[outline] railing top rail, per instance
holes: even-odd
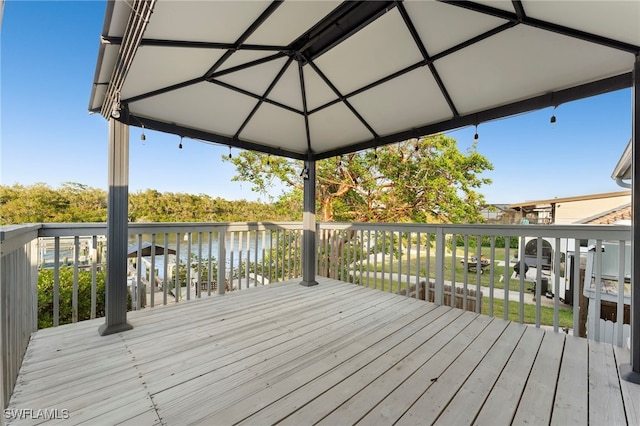
[[[631,227],[626,225],[580,225],[576,224],[560,225],[501,225],[475,224],[416,224],[394,223],[319,223],[319,229],[341,229],[390,231],[435,233],[440,230],[446,234],[457,234],[499,236],[517,236],[563,238],[625,240],[631,240]]]
[[[128,234],[153,234],[178,232],[182,233],[195,232],[218,232],[241,231],[256,231],[286,229],[302,229],[302,222],[156,222],[152,223],[128,223]],[[38,237],[61,237],[95,235],[106,235],[107,227],[106,223],[47,223],[30,225],[39,232]],[[7,227],[7,232],[24,232],[25,224]],[[5,233],[5,227],[3,227],[3,237]]]
[[[18,225],[8,225],[0,226],[0,241],[3,242],[11,239],[16,238],[24,234],[39,230],[42,226],[42,224],[20,224]]]
[[[41,225],[37,224],[27,224],[25,225],[13,225],[0,227],[0,256],[4,257],[6,255],[14,251],[30,241],[36,239]]]
[[[42,223],[39,232],[39,237],[61,237],[95,235],[106,235],[106,223]]]
[[[382,223],[318,223],[319,229],[340,229],[394,231],[399,232],[417,232],[434,233],[440,231],[446,234],[457,234],[499,236],[515,236],[562,238],[625,240],[631,240],[631,227],[624,225],[501,225],[435,224]],[[302,229],[302,222],[185,222],[183,223],[129,223],[129,234],[175,232],[205,232],[256,231],[286,229]],[[4,226],[0,227],[0,241],[4,242],[36,230],[39,237],[106,235],[106,223],[47,223]]]
[[[241,231],[256,231],[286,229],[302,229],[302,222],[185,222],[183,223],[129,223],[129,234],[148,233],[177,232],[185,233],[188,232],[218,232]]]

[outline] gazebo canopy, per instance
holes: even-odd
[[[395,1],[138,1],[109,1],[89,109],[128,124],[226,145],[296,158],[315,160],[507,116],[631,86],[633,65],[640,50],[640,1],[477,1],[471,2]]]

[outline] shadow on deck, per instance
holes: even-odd
[[[47,409],[69,414],[65,424],[194,424],[276,424],[356,424],[505,424],[516,423],[547,424],[640,424],[640,386],[619,381],[617,365],[629,361],[627,350],[477,314],[319,277],[320,285],[310,288],[297,285],[298,280],[129,313],[132,331],[100,338],[96,330],[104,320],[95,320],[38,331],[32,337],[8,411],[30,423],[41,423],[25,410]]]

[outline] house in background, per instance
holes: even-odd
[[[486,224],[511,224],[513,215],[510,209],[508,204],[486,204],[482,209],[480,213],[484,219]]]
[[[588,258],[586,276],[592,276],[585,284],[583,292],[584,296],[588,298],[588,330],[593,333],[598,326],[601,341],[617,344],[625,343],[629,348],[630,344],[631,270],[631,247],[629,243],[624,246],[624,256],[625,260],[623,269],[624,283],[618,283],[618,277],[620,273],[619,262],[621,243],[603,241],[603,245],[600,295],[596,292],[596,278],[593,255]],[[611,175],[618,185],[624,188],[631,188],[632,147],[630,139]],[[582,222],[586,224],[632,224],[631,203],[590,218]]]
[[[514,223],[545,224],[565,224],[586,223],[617,211],[621,211],[630,206],[631,200],[631,190],[603,193],[569,197],[529,201],[520,203],[510,204],[510,209],[514,211]]]

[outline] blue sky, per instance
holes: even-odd
[[[1,39],[1,104],[0,182],[5,185],[45,182],[55,188],[64,182],[77,182],[103,189],[107,188],[107,122],[99,115],[89,115],[87,111],[106,5],[106,1],[40,2],[9,0],[5,2]],[[494,182],[481,190],[489,203],[507,203],[623,190],[609,177],[631,135],[631,89],[561,105],[555,112],[557,123],[550,124],[551,108],[479,125],[478,151],[493,163],[494,170],[485,174]],[[182,150],[177,150],[178,136],[146,131],[146,144],[140,140],[141,129],[132,128],[130,142],[130,192],[151,188],[163,192],[202,193],[231,200],[240,199],[254,200],[265,197],[251,191],[250,184],[230,182],[235,169],[220,159],[229,152],[228,148],[185,139]],[[466,128],[447,133],[457,140],[461,151],[473,144],[474,128]]]

